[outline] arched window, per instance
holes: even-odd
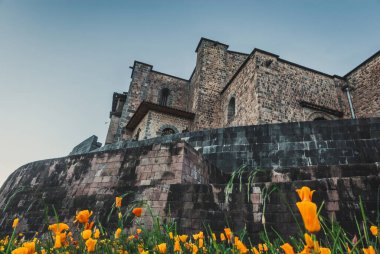
[[[312,121],[319,121],[328,120],[323,117],[317,117]]]
[[[163,136],[175,134],[175,131],[172,129],[170,128],[166,128],[162,130],[161,136]]]
[[[163,88],[160,92],[159,101],[159,105],[166,106],[168,105],[168,99],[170,94],[170,90],[167,88]]]
[[[227,121],[230,122],[233,118],[235,115],[235,99],[236,98],[232,97],[229,102],[227,112]]]

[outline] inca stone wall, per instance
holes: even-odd
[[[296,219],[302,221],[294,204],[299,200],[295,190],[306,185],[317,191],[312,199],[319,205],[325,203],[322,213],[326,217],[335,218],[350,232],[354,232],[354,216],[360,213],[358,202],[361,197],[368,215],[372,221],[376,218],[377,194],[380,184],[379,165],[374,163],[331,166],[323,166],[270,170],[257,173],[255,182],[248,191],[244,181],[241,191],[238,178],[229,196],[225,193],[227,178],[216,170],[205,158],[184,142],[161,145],[156,145],[75,156],[36,162],[28,164],[15,171],[0,190],[1,224],[4,233],[11,232],[12,217],[16,216],[21,218],[18,230],[28,232],[26,236],[32,236],[36,231],[41,233],[48,229],[44,227],[46,207],[48,209],[48,223],[55,223],[55,215],[52,206],[57,210],[59,219],[72,225],[73,217],[77,210],[88,209],[94,211],[93,217],[112,230],[116,228],[116,213],[111,215],[111,221],[106,220],[116,196],[132,191],[123,201],[124,206],[135,201],[145,202],[145,211],[150,207],[155,216],[159,216],[162,222],[171,220],[178,222],[178,233],[192,233],[203,229],[204,225],[210,225],[214,232],[221,232],[227,224],[234,230],[240,230],[245,227],[251,236],[256,237],[265,225],[269,228],[273,228],[283,235],[290,235],[298,231],[298,227],[292,215],[291,209],[296,215]],[[143,226],[151,227],[153,222],[149,212],[144,212],[141,222]]]
[[[380,116],[380,51],[379,51],[370,58],[356,68],[345,76],[352,91],[351,93],[355,110],[357,117],[376,117]]]
[[[136,142],[126,141],[104,146],[100,150],[116,149],[124,147],[136,147],[149,144],[170,142],[176,140],[184,140],[205,156],[213,164],[222,171],[231,172],[244,164],[252,168],[266,169],[287,168],[293,168],[307,166],[344,165],[360,163],[380,163],[380,118],[365,119],[320,121],[269,124],[253,126],[244,126],[206,130],[197,132],[183,133]]]
[[[225,177],[204,159],[204,157],[183,142],[178,143],[160,144],[134,148],[72,156],[30,163],[18,169],[9,177],[0,190],[0,203],[2,232],[10,232],[12,219],[16,216],[21,218],[20,230],[27,232],[44,232],[45,208],[49,209],[48,215],[52,223],[55,219],[52,205],[57,210],[60,219],[71,224],[76,211],[82,209],[90,209],[95,211],[95,217],[99,219],[103,225],[114,225],[112,221],[107,224],[106,219],[111,209],[114,197],[132,191],[137,195],[142,192],[150,192],[148,188],[154,188],[158,185],[166,186],[171,184],[190,183],[220,183],[224,181]],[[157,201],[152,197],[143,195],[142,201]],[[131,195],[131,200],[136,199]]]
[[[324,202],[322,214],[328,221],[328,217],[337,221],[350,233],[356,232],[355,216],[360,219],[359,196],[363,202],[370,220],[375,221],[378,202],[377,194],[380,183],[378,169],[368,176],[346,177],[336,176],[311,180],[303,180],[276,182],[263,182],[254,184],[248,192],[246,188],[239,192],[238,183],[227,200],[225,194],[226,185],[170,185],[165,211],[170,211],[173,218],[178,221],[182,232],[195,232],[205,225],[209,225],[216,234],[222,232],[227,223],[234,230],[247,229],[249,235],[258,240],[259,233],[264,230],[264,222],[268,232],[273,233],[272,228],[282,235],[286,236],[299,234],[299,229],[295,221],[297,220],[302,226],[302,219],[295,204],[300,200],[296,193],[296,189],[306,185],[317,192],[313,195],[313,200],[319,206]],[[267,194],[273,190],[271,195]],[[263,210],[264,202],[266,208]]]

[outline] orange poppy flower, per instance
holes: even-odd
[[[35,242],[26,242],[24,243],[23,243],[22,247],[24,247],[28,249],[28,254],[34,254],[35,252]]]
[[[57,224],[53,224],[49,225],[48,230],[52,231],[53,233],[57,235],[61,233],[61,232],[69,229],[69,226],[67,224],[63,223],[55,223]]]
[[[88,223],[89,219],[89,218],[93,213],[88,210],[83,210],[77,213],[75,222],[77,221],[83,224],[84,224]]]
[[[301,214],[305,227],[310,233],[314,233],[320,231],[321,226],[317,215],[317,207],[315,203],[308,201],[303,201],[301,202],[297,202],[296,204]]]
[[[98,241],[91,238],[90,238],[84,243],[86,244],[86,248],[88,252],[94,252],[95,250],[95,246],[97,242]]]
[[[285,254],[295,254],[295,253],[292,246],[288,243],[286,243],[280,246],[280,247],[284,250]]]
[[[312,248],[314,247],[314,243],[310,235],[306,233],[304,235],[305,240],[306,244],[306,245],[308,248]]]
[[[369,246],[369,248],[363,248],[363,250],[364,254],[376,254],[376,252],[374,248],[372,247],[374,246]]]
[[[302,202],[303,201],[310,201],[311,203],[312,199],[312,196],[315,191],[316,190],[310,191],[312,190],[308,187],[304,186],[300,189],[297,189],[296,191],[298,194]]]
[[[134,208],[132,211],[132,212],[136,217],[140,217],[142,213],[143,209],[141,208]]]
[[[376,226],[372,226],[371,225],[370,230],[372,234],[372,235],[377,236],[379,234],[378,227]]]
[[[232,236],[232,232],[230,228],[225,228],[224,231],[226,236],[229,241],[231,241]]]
[[[122,206],[122,197],[117,197],[115,198],[116,202],[115,200],[115,206],[119,208]]]

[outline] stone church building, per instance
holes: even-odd
[[[196,48],[197,59],[195,69],[188,80],[154,70],[152,65],[136,61],[133,66],[129,91],[122,93],[114,93],[110,116],[111,120],[106,140],[106,144],[128,139],[141,140],[169,134],[205,129],[272,123],[338,119],[343,118],[359,118],[380,116],[380,51],[373,55],[344,76],[331,75],[282,59],[277,55],[256,48],[249,54],[228,50],[228,45],[202,37]]]
[[[343,77],[328,74],[287,61],[274,54],[256,48],[249,54],[228,50],[228,45],[202,37],[196,49],[197,56],[196,65],[189,79],[180,78],[154,70],[152,65],[135,61],[132,70],[132,79],[128,93],[114,93],[112,107],[110,114],[111,119],[106,144],[129,139],[141,140],[169,134],[203,129],[285,122],[291,122],[380,116],[380,52],[378,52],[351,71]]]

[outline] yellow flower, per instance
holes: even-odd
[[[122,231],[121,228],[117,228],[116,232],[115,233],[115,237],[116,239],[119,238]]]
[[[280,246],[280,247],[284,250],[285,254],[295,254],[295,253],[292,246],[288,243],[286,243]]]
[[[77,213],[75,222],[79,221],[77,222],[84,224],[88,223],[89,219],[89,218],[93,213],[88,210],[83,210]]]
[[[49,225],[48,230],[49,230],[56,234],[56,235],[61,233],[61,232],[69,229],[69,226],[67,224],[63,223],[55,223],[57,224],[53,224]]]
[[[10,253],[15,254],[28,254],[28,250],[29,252],[28,248],[24,247],[20,247],[18,248],[17,248]]]
[[[143,231],[139,228],[137,229],[136,230],[137,234],[139,234]]]
[[[372,235],[377,236],[378,236],[379,232],[378,231],[378,227],[376,226],[372,226],[371,225],[370,230],[372,234]]]
[[[202,238],[200,238],[198,242],[199,249],[200,248],[202,248],[204,243],[204,242]]]
[[[25,242],[24,244],[23,242],[23,247],[27,248],[28,250],[28,254],[32,254],[35,253],[35,242]]]
[[[159,249],[159,253],[163,254],[166,253],[167,249],[166,243],[162,243],[158,245],[157,246],[158,251]]]
[[[169,232],[169,238],[172,239],[173,239],[173,233],[171,232]]]
[[[12,225],[12,228],[16,228],[19,222],[19,219],[17,218],[15,218]]]
[[[220,239],[221,241],[225,241],[226,239],[224,233],[220,233]]]
[[[97,242],[98,241],[91,238],[90,238],[86,241],[85,245],[86,243],[86,248],[88,252],[93,252],[95,251],[95,247]]]
[[[372,247],[374,246],[369,246],[369,248],[363,248],[363,250],[364,254],[376,254],[376,252],[374,248]]]
[[[182,243],[186,242],[186,241],[188,237],[188,235],[180,235],[179,238]]]
[[[92,235],[92,231],[90,230],[84,230],[81,235],[83,236],[81,237],[85,240],[89,239]]]
[[[182,252],[182,251],[179,240],[176,240],[174,244],[174,252]]]
[[[140,217],[142,213],[143,209],[141,208],[134,208],[132,211],[132,212],[136,217]]]
[[[100,236],[100,230],[98,229],[96,229],[94,234],[94,238],[98,239]]]
[[[115,206],[119,208],[122,206],[122,197],[116,197]]]
[[[216,237],[215,233],[212,233],[212,237],[213,241],[216,241]]]
[[[296,204],[301,214],[305,227],[310,233],[314,233],[320,231],[320,223],[317,214],[317,206],[313,202],[307,201],[303,201],[301,202],[297,202]]]
[[[312,199],[312,196],[315,191],[316,190],[310,191],[312,190],[308,187],[304,186],[300,189],[297,189],[296,191],[298,194],[302,202],[303,201],[310,201],[311,203]]]

